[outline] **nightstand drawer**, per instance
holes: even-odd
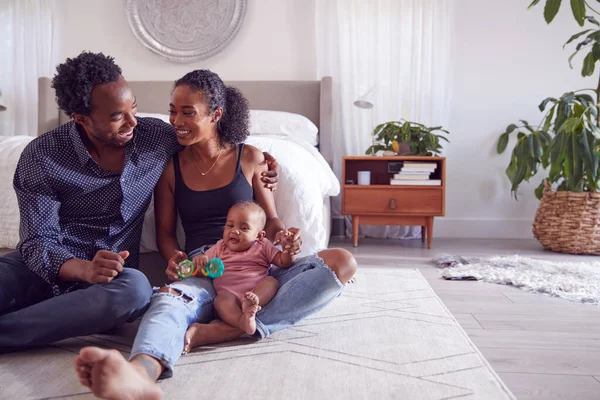
[[[388,189],[358,188],[344,189],[344,213],[349,214],[371,214],[384,213],[410,215],[418,215],[422,214],[437,215],[441,215],[443,206],[442,197],[442,191],[438,189],[404,189],[392,188]]]

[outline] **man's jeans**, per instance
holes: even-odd
[[[215,295],[211,279],[193,277],[169,285],[183,294],[179,296],[169,293],[155,292],[149,309],[144,315],[132,348],[131,358],[139,354],[147,354],[160,361],[165,368],[160,378],[172,377],[174,365],[181,355],[183,348],[185,331],[193,322],[208,323],[214,318],[213,301]],[[275,297],[257,313],[256,319],[257,329],[255,336],[262,339],[277,331],[290,327],[306,317],[320,310],[341,294],[344,287],[335,274],[317,254],[298,259],[293,266],[287,269],[272,267],[268,273],[280,281],[280,287]]]
[[[127,268],[109,283],[91,285],[87,284],[80,289],[54,297],[50,285],[26,267],[19,252],[13,252],[0,258],[0,353],[29,347],[46,345],[66,338],[102,332],[134,319],[141,315],[147,307],[152,294],[151,286],[143,273],[134,269]]]

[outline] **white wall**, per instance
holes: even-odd
[[[523,119],[537,125],[543,116],[536,107],[547,96],[557,97],[566,91],[596,86],[594,79],[584,79],[580,77],[581,62],[575,61],[573,71],[566,62],[573,49],[562,49],[562,45],[579,29],[572,16],[568,2],[563,4],[557,19],[548,26],[543,19],[543,3],[527,12],[529,1],[517,0],[490,1],[474,0],[454,0],[456,4],[453,25],[452,49],[453,67],[452,100],[449,128],[451,143],[447,147],[447,188],[446,217],[435,220],[434,236],[532,238],[531,225],[539,202],[532,193],[541,180],[541,175],[528,184],[522,185],[518,202],[511,198],[509,181],[504,172],[510,160],[510,152],[498,156],[495,151],[498,136],[508,124]],[[513,137],[507,151],[515,142]]]
[[[164,60],[138,42],[131,32],[125,14],[123,0],[57,0],[60,15],[57,45],[59,60],[75,56],[83,50],[106,53],[114,57],[128,80],[154,80],[177,79],[193,69],[206,68],[213,70],[226,80],[263,80],[316,79],[314,12],[314,0],[249,0],[244,21],[236,36],[223,51],[207,60],[188,64],[175,64]]]

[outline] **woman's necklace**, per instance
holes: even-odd
[[[220,149],[216,159],[212,166],[205,172],[204,173],[200,167],[199,167],[197,163],[194,155],[194,151],[190,148],[190,151],[192,156],[192,160],[197,169],[199,170],[202,176],[204,176],[210,172],[214,167],[218,161],[220,156],[223,149],[223,147],[220,148],[222,149]]]

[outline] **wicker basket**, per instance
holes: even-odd
[[[537,211],[533,224],[533,233],[535,238],[547,249],[558,252],[574,254],[600,254],[600,193],[558,191],[554,192],[545,180],[545,190]]]

